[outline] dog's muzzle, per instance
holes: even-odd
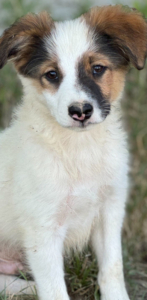
[[[93,112],[93,106],[91,104],[87,103],[73,103],[71,104],[73,105],[69,106],[68,111],[70,117],[76,121],[78,121],[83,122],[91,117]]]

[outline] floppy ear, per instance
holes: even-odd
[[[53,26],[53,22],[49,15],[45,12],[43,12],[38,15],[33,14],[29,14],[19,20],[15,23],[9,28],[5,30],[0,40],[0,69],[6,64],[7,60],[12,59],[17,67],[25,65],[25,62],[28,61],[32,54],[32,52],[37,51],[37,48],[41,42],[44,36],[50,34],[51,27]]]
[[[89,25],[93,27],[96,34],[107,37],[107,42],[118,52],[129,62],[130,62],[139,70],[143,68],[144,66],[147,53],[147,25],[146,21],[143,17],[138,11],[134,9],[130,9],[121,5],[115,5],[117,6],[112,6],[98,7],[92,8],[90,12],[86,13],[84,16]]]

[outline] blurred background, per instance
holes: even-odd
[[[123,98],[122,105],[124,113],[125,125],[129,135],[129,144],[131,155],[131,163],[130,180],[131,184],[130,193],[127,206],[127,214],[123,231],[123,250],[126,278],[129,291],[132,299],[136,300],[147,299],[147,66],[140,72],[131,67],[126,80],[126,86]],[[139,1],[127,0],[116,1],[110,0],[37,0],[0,0],[0,35],[2,31],[20,17],[24,15],[28,12],[38,12],[43,10],[47,10],[55,20],[63,20],[77,17],[86,11],[92,6],[122,3],[124,5],[128,5],[137,8],[147,17],[147,0],[137,0]],[[81,299],[93,299],[94,294],[95,300],[99,299],[98,288],[96,285],[96,267],[95,260],[88,248],[85,253],[80,256],[76,255],[66,263],[67,283],[69,287],[69,292],[75,297],[80,295]],[[14,107],[21,99],[22,92],[21,85],[11,64],[7,64],[0,73],[0,130],[9,126],[12,112]]]

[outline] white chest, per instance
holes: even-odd
[[[85,182],[80,181],[74,184],[69,188],[67,196],[63,204],[61,208],[60,206],[60,212],[58,221],[60,226],[64,225],[65,223],[68,229],[69,230],[80,230],[86,226],[87,226],[87,223],[91,224],[96,214],[98,214],[99,209],[99,205],[98,192],[99,188],[97,182],[92,180],[85,180]]]
[[[58,222],[59,226],[65,225],[67,229],[65,244],[65,249],[72,248],[77,248],[81,249],[85,245],[86,245],[89,239],[92,227],[95,217],[99,215],[100,206],[99,195],[99,186],[97,182],[89,179],[84,182],[79,182],[72,186],[72,188],[70,189],[64,205],[64,206],[60,212],[59,218]]]

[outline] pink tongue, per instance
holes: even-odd
[[[81,114],[83,115],[80,117],[76,114],[75,113],[72,117],[75,119],[80,120],[80,121],[85,119],[85,114]]]

